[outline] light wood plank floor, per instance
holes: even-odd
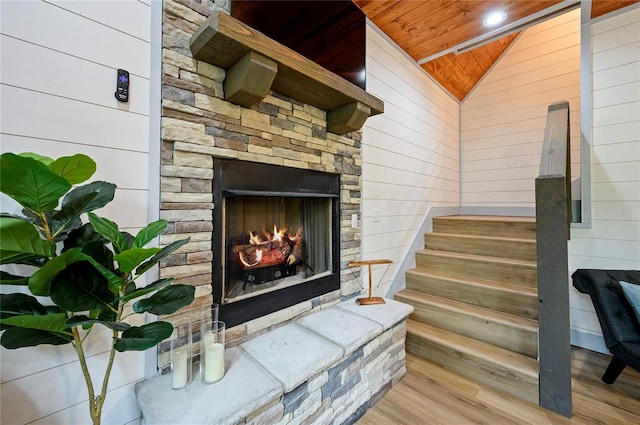
[[[358,421],[356,425],[439,425],[484,424],[491,425],[512,424],[550,425],[563,424],[640,425],[640,374],[628,367],[613,385],[604,384],[599,378],[607,367],[609,358],[601,354],[576,348],[572,352],[573,396],[573,417],[569,419],[521,400],[483,386],[412,354],[407,354],[407,375]]]

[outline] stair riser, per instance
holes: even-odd
[[[482,287],[457,281],[453,282],[435,277],[406,272],[406,288],[443,298],[450,299],[498,311],[532,319],[538,319],[538,297],[527,294],[508,292],[497,289]]]
[[[397,295],[396,300],[414,305],[415,310],[410,316],[413,320],[466,336],[537,359],[537,333],[533,331],[520,329],[509,326],[508,324],[482,320],[459,311],[451,311],[436,305],[428,305],[415,303],[410,299]]]
[[[536,245],[535,241],[525,240],[507,240],[499,241],[477,237],[472,238],[433,233],[425,234],[425,248],[430,249],[444,251],[478,255],[484,255],[499,258],[505,258],[528,261],[536,261]]]
[[[489,259],[476,259],[460,258],[435,255],[425,252],[416,252],[416,266],[433,274],[437,274],[454,277],[461,279],[468,278],[500,282],[536,288],[537,286],[537,277],[536,268],[517,264],[507,264],[499,262],[494,262]]]
[[[521,398],[538,405],[538,380],[534,378],[492,363],[483,359],[438,343],[418,338],[409,331],[406,342],[407,350],[442,366],[447,369],[468,377],[489,386]]]
[[[436,217],[433,221],[433,233],[440,233],[458,234],[469,235],[502,237],[531,239],[536,240],[536,226],[535,222],[487,221],[449,219],[442,217]]]

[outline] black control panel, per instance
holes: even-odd
[[[123,102],[128,102],[129,98],[129,72],[123,69],[117,69],[117,82],[116,86],[115,97],[118,101]]]

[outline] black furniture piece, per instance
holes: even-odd
[[[624,281],[634,284],[640,285],[640,270],[614,270],[578,269],[572,275],[573,285],[577,290],[590,296],[602,329],[606,345],[613,357],[601,380],[608,384],[612,384],[627,365],[640,372],[640,325],[630,304],[625,297],[619,282]]]

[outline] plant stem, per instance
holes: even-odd
[[[45,213],[36,213],[40,218],[42,222],[43,228],[44,233],[46,238],[49,242],[55,243],[54,238],[54,236],[52,235],[50,227],[46,216]],[[54,251],[54,256],[56,256],[56,254]]]
[[[99,413],[97,416],[95,401],[95,394],[93,384],[86,361],[85,355],[81,338],[77,327],[73,327],[72,330],[74,341],[73,346],[78,356],[81,367],[87,388],[88,391],[90,415],[94,425],[99,425],[100,421]]]
[[[116,354],[115,343],[118,337],[118,331],[114,330],[112,332],[112,340],[108,364],[104,376],[100,395],[96,399],[96,410],[98,422],[94,421],[94,425],[99,425],[99,420],[101,416],[102,408],[107,395],[108,383]],[[120,300],[118,303],[118,307],[115,322],[121,322],[124,308],[124,303]],[[124,296],[125,289],[123,287],[120,291],[120,296]]]

